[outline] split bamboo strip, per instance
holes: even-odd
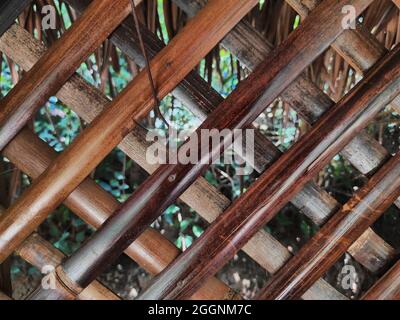
[[[292,259],[281,270],[276,273],[268,284],[260,293],[259,298],[268,300],[277,299],[299,299],[302,295],[313,282],[321,277],[345,252],[354,241],[372,224],[378,219],[400,194],[400,152],[391,159],[369,180],[367,184],[356,193],[321,229],[312,239],[308,241]]]
[[[305,118],[309,123],[313,123],[328,109],[335,103],[331,100],[310,81],[303,74],[291,84],[285,91],[282,96],[293,105],[295,110],[306,114]],[[218,104],[222,101],[222,97],[194,72],[191,72],[172,93],[188,106],[191,111],[203,120],[209,112],[215,109]],[[256,64],[272,50],[261,36],[250,26],[242,20],[222,41],[226,47],[238,53],[242,60]],[[324,190],[313,183],[309,183],[290,201],[319,226],[340,206],[336,200]],[[386,150],[375,140],[371,138],[364,132],[356,137],[343,149],[342,154],[363,173],[368,173],[374,170],[389,156]],[[394,256],[394,249],[370,230],[363,239],[353,245],[362,250],[352,250],[357,260],[372,272],[377,272],[385,266]],[[111,41],[126,54],[142,67],[144,67],[144,60],[140,50],[131,39],[138,41],[131,23],[124,22],[112,35]],[[265,136],[256,131],[255,142],[255,169],[260,173],[264,171],[267,166],[280,156],[280,151],[269,143]],[[148,53],[152,56],[162,49],[164,45],[155,35],[142,26],[141,28]],[[254,250],[246,250],[255,241],[251,240],[244,249],[251,257],[270,272],[275,271],[262,262],[267,255],[258,247]],[[78,13],[83,11],[90,2],[89,0],[66,0]],[[372,237],[377,240],[374,245],[364,246]],[[258,238],[266,238],[261,236],[264,230],[260,230]],[[270,261],[282,262],[271,257]],[[185,5],[189,5],[192,1],[184,1]],[[244,37],[246,42],[242,45]]]
[[[1,4],[0,5],[0,36],[14,23],[16,19],[20,14],[31,2],[31,0],[3,0]]]
[[[76,21],[71,27],[46,53],[35,65],[0,102],[0,150],[2,150],[35,113],[39,107],[43,105],[51,95],[56,93],[65,82],[75,71],[79,66],[108,36],[124,19],[130,12],[130,0],[95,0],[88,8],[81,18]],[[113,14],[108,11],[112,6]]]
[[[36,233],[34,233],[27,238],[17,250],[16,253],[23,259],[35,267],[40,271],[45,267],[56,267],[63,259],[65,255]],[[81,300],[118,300],[120,298],[96,280],[89,286],[77,297]],[[5,211],[0,205],[0,216]]]
[[[91,122],[101,111],[107,102],[107,98],[75,74],[57,94],[60,100],[67,104],[87,122]],[[0,40],[0,49],[24,69],[28,70],[45,50],[30,34],[18,26],[13,26]],[[211,222],[229,206],[229,200],[213,187],[200,177],[182,196],[182,200],[201,214],[207,221]],[[289,259],[290,255],[288,250],[262,229],[249,242],[243,249],[269,272],[274,272]],[[155,168],[147,163],[143,156],[147,147],[141,127],[137,127],[124,140],[119,147],[128,155],[150,173],[154,172]],[[151,259],[147,261],[137,257],[133,258],[146,269],[154,274],[159,272],[178,255],[178,251],[174,254],[168,255],[169,250],[159,243],[153,247],[163,253],[153,254],[152,246],[144,249],[145,257]],[[344,297],[321,279],[309,291],[304,297],[308,299],[343,299]],[[27,148],[16,149],[14,155],[8,155],[16,165],[29,174],[33,169],[26,166],[41,162],[32,162],[29,158],[25,160],[20,154],[28,155],[30,145],[34,146],[34,143],[29,143]],[[386,261],[392,252],[388,248],[386,257],[362,250],[355,250],[368,261]],[[102,213],[102,209],[96,208],[92,211],[87,211],[85,219],[85,212],[80,216],[96,227],[96,214]],[[160,266],[152,271],[153,260],[160,261]],[[86,194],[92,199],[102,199],[101,195]],[[152,235],[146,239],[147,243],[153,243],[156,236]],[[30,159],[41,159],[42,153],[38,152]],[[12,143],[9,148],[10,152],[15,149],[11,149]],[[85,203],[85,199],[81,199],[81,203]],[[106,219],[101,218],[99,224]],[[215,292],[219,292],[214,288],[210,287]],[[38,171],[37,175],[41,173],[43,169]],[[383,251],[378,248],[377,253]],[[74,207],[75,212],[80,212]],[[95,222],[90,222],[92,218]],[[83,209],[87,208],[84,204]]]
[[[308,77],[303,74],[285,90],[281,96],[288,104],[302,116],[305,121],[312,124],[327,110],[334,105],[334,102],[311,82]],[[239,60],[251,70],[256,66],[262,62],[272,49],[258,33],[256,30],[244,22],[240,22],[223,40],[223,45],[231,51],[235,53]],[[363,174],[367,174],[376,169],[388,156],[387,152],[377,141],[365,134],[360,134],[343,150],[343,154],[351,163],[356,168]],[[362,61],[366,71],[385,54],[386,50],[364,32],[353,32],[357,37],[349,35],[349,30],[345,30],[335,41],[336,47],[355,46],[354,50],[358,52],[366,52],[369,47],[376,48],[367,53],[368,59],[362,60],[362,55],[356,59],[345,58],[354,61]],[[174,0],[184,11],[190,15],[194,15],[201,6],[202,0]],[[305,7],[296,0],[290,1],[290,3],[297,11],[302,12],[306,9],[307,14],[313,6]],[[316,224],[322,223],[329,215],[322,215],[322,221]],[[317,209],[312,211],[317,218],[317,213],[322,211]],[[242,39],[250,39],[250,41],[242,41]],[[348,52],[343,49],[342,54]],[[314,201],[308,201],[309,204]],[[363,49],[356,49],[359,47]]]
[[[400,262],[397,262],[385,275],[374,284],[362,298],[364,300],[400,300]]]
[[[332,1],[328,0],[319,6],[303,25],[292,34],[259,68],[237,87],[235,91],[211,114],[196,133],[200,132],[202,128],[231,129],[242,128],[250,124],[266,106],[274,100],[318,55],[322,53],[343,30],[340,23],[341,17],[332,15],[331,10],[343,6],[346,1]],[[61,266],[58,270],[62,278],[67,280],[71,290],[77,292],[90,283],[105,266],[116,258],[125,247],[143,231],[145,227],[161,214],[204,170],[208,166],[200,163],[192,165],[166,165],[161,167],[150,178],[146,180],[127,202],[96,232],[94,236]],[[203,155],[204,159],[210,160],[213,155],[222,151],[224,147],[220,144],[214,148],[210,153]],[[48,293],[38,289],[31,298],[40,299],[48,297]],[[366,8],[362,2],[355,1],[351,3],[361,10]],[[69,297],[61,290],[58,297],[62,298]],[[312,38],[316,43],[310,46],[307,41]],[[51,297],[57,297],[57,293],[51,293]],[[268,68],[269,72],[264,72]]]
[[[150,111],[153,101],[152,94],[146,78],[146,73],[141,72],[127,87],[108,107],[74,142],[35,182],[6,212],[0,220],[0,261],[4,260],[21,242],[28,235],[68,196],[101,161],[133,128],[138,120]],[[228,2],[221,0],[212,0],[179,34],[151,63],[152,73],[155,79],[158,92],[158,98],[161,99],[173,89],[199,61],[257,2],[256,0],[248,1],[232,0]]]
[[[393,0],[393,1],[396,5],[399,9],[400,7],[400,0]]]
[[[184,298],[192,292],[205,279],[219,270],[252,235],[273,217],[302,186],[315,176],[331,158],[345,146],[379,111],[383,107],[399,94],[400,88],[400,46],[397,46],[394,50],[378,63],[365,78],[344,98],[324,115],[321,120],[269,168],[249,189],[245,194],[241,197],[205,231],[201,237],[163,272],[143,295],[143,299],[154,299],[165,298],[169,299]]]
[[[87,223],[97,228],[121,205],[116,200],[93,181],[87,178],[63,203]],[[58,154],[27,129],[23,129],[4,150],[3,154],[21,170],[35,179],[56,159]],[[126,254],[152,274],[156,274],[162,271],[179,253],[178,249],[158,232],[149,228],[132,244],[125,250]],[[53,249],[49,249],[51,245],[44,245],[43,241],[30,237],[16,250],[20,256],[41,270],[44,264],[49,264],[55,267],[59,265],[64,256]],[[208,299],[239,298],[226,285],[214,278],[207,282],[205,286],[196,293],[193,298],[198,299]],[[46,261],[40,262],[43,257],[47,257]],[[49,251],[53,253],[44,254]]]

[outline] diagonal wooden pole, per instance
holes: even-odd
[[[34,183],[6,212],[0,219],[0,261],[4,260],[47,216],[56,207],[81,183],[97,165],[130,131],[135,125],[137,120],[147,114],[152,105],[153,100],[145,73],[141,72],[128,86],[108,107],[74,142]],[[156,58],[151,63],[152,73],[155,79],[160,99],[170,92],[200,60],[257,2],[256,0],[247,1],[233,0],[227,2],[223,0],[212,0]]]
[[[355,240],[371,225],[378,219],[400,194],[400,152],[385,164],[368,182],[365,186],[355,193],[353,197],[317,232],[284,267],[274,275],[266,287],[261,290],[258,298],[270,300],[275,299],[279,300],[286,299],[299,299],[315,281],[325,274],[328,270],[346,251]]]
[[[85,59],[92,53],[125,18],[130,13],[130,0],[94,0],[85,12],[48,51],[38,62],[0,102],[0,150],[2,150],[35,113],[47,100],[51,95],[56,93],[69,77],[74,73],[81,63]],[[109,13],[111,7],[114,14]]]
[[[164,271],[142,296],[143,299],[156,299],[165,298],[169,299],[184,298],[197,288],[201,281],[212,275],[221,267],[250,239],[253,234],[274,217],[281,208],[311,179],[350,141],[353,136],[363,129],[383,107],[396,97],[400,91],[400,44],[375,66],[362,82],[358,84],[354,89],[333,108],[329,110],[313,128],[308,132],[281,157],[250,187],[248,191],[211,225],[199,239]]]
[[[62,284],[53,292],[46,292],[40,288],[30,297],[36,299],[70,297],[71,292],[76,293],[92,281],[105,266],[116,258],[127,244],[134,239],[171,203],[201,174],[208,165],[199,163],[192,165],[166,165],[157,170],[134,194],[100,229],[86,244],[71,257],[56,271],[62,283],[69,288],[69,293],[62,289]],[[273,101],[303,70],[309,64],[330,45],[333,40],[342,32],[340,9],[347,1],[334,1],[328,0],[318,7],[302,27],[298,29],[247,79],[241,83],[235,91],[210,115],[197,132],[208,128],[225,129],[244,128],[252,122],[263,109],[267,105]],[[213,155],[223,151],[222,144],[216,146],[209,154],[204,155],[209,161]],[[365,1],[355,1],[351,3],[362,11],[367,6]],[[309,45],[307,39],[313,39],[313,45]],[[331,11],[339,13],[333,16]],[[318,31],[315,25],[319,25]],[[269,72],[264,72],[268,68]]]

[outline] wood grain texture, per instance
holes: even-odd
[[[141,72],[127,87],[87,129],[57,159],[11,207],[5,213],[0,220],[0,261],[4,260],[22,240],[32,232],[47,216],[56,207],[77,187],[102,160],[130,131],[135,125],[137,121],[149,111],[153,103],[151,91],[145,73]],[[212,0],[179,34],[151,63],[152,72],[160,99],[170,92],[200,60],[258,1],[246,1],[232,0],[228,2],[221,0]],[[117,11],[114,0],[113,8]],[[193,33],[198,34],[194,39]]]
[[[201,283],[204,279],[213,274],[229,260],[242,245],[246,243],[253,233],[260,228],[272,218],[302,186],[315,176],[330,160],[339,151],[389,102],[397,96],[400,90],[400,46],[398,46],[389,54],[344,98],[324,115],[321,120],[269,168],[249,189],[245,194],[241,197],[205,231],[201,237],[163,272],[143,295],[143,299],[154,299],[165,298],[169,299],[184,298]]]
[[[124,19],[130,12],[130,0],[95,0],[88,8],[81,18],[76,21],[65,33],[44,55],[35,65],[0,102],[0,150],[2,150],[35,113],[47,100],[51,95],[56,93],[65,82],[76,70],[84,59],[88,57]],[[113,14],[108,11],[112,6]]]
[[[366,231],[368,227],[378,219],[400,194],[400,153],[391,159],[369,180],[367,184],[356,193],[317,233],[312,239],[308,241],[292,259],[279,271],[272,278],[268,285],[262,289],[259,295],[260,299],[276,300],[287,299],[299,299],[314,281],[320,277],[342,256],[352,243]]]
[[[400,262],[398,261],[385,275],[374,284],[362,298],[364,300],[400,300]]]
[[[3,0],[1,4],[0,5],[0,36],[14,23],[16,19],[20,14],[31,2],[31,0]]]
[[[35,232],[23,242],[16,252],[20,257],[35,267],[40,271],[46,266],[55,268],[63,259],[66,256]],[[119,297],[97,281],[95,281],[76,297],[81,300],[119,300]],[[0,215],[4,213],[4,208],[0,207]]]
[[[89,87],[85,86],[84,82],[76,81],[72,81],[60,90],[59,98],[65,103],[70,106],[89,123],[100,111],[104,107],[105,99],[100,97],[95,91]],[[0,45],[10,57],[16,60],[23,68],[28,69],[37,60],[44,48],[40,46],[32,39],[30,35],[18,27],[14,27],[0,41]],[[244,248],[246,252],[256,259],[262,266],[266,267],[268,271],[272,272],[280,267],[290,257],[290,253],[274,239],[270,235],[260,231]],[[186,202],[193,207],[197,208],[198,212],[210,222],[228,205],[229,201],[222,196],[219,196],[217,191],[205,183],[195,183],[186,193]],[[147,164],[141,156],[145,147],[139,137],[143,136],[137,133],[136,129],[136,133],[127,137],[124,141],[121,146],[133,159],[150,172],[152,171],[152,167]],[[330,298],[339,299],[344,297],[336,293],[325,281],[321,280],[315,284],[305,296],[307,299],[328,299]],[[369,266],[370,261],[382,261],[383,265],[387,257],[393,258],[393,247],[390,255],[385,257],[379,256],[375,257],[374,253],[359,254]],[[387,252],[376,248],[380,252]],[[140,140],[143,146],[138,145]],[[364,261],[359,258],[359,262]]]
[[[199,129],[214,128],[221,130],[225,128],[233,129],[242,128],[250,124],[255,119],[265,106],[272,102],[303,70],[308,65],[331,44],[334,39],[342,32],[340,15],[334,17],[330,11],[338,8],[345,2],[325,1],[310,17],[301,28],[297,29],[293,34],[264,61],[262,65],[245,80],[237,88],[207,119]],[[90,283],[102,269],[119,256],[120,252],[165,210],[204,170],[208,165],[200,164],[191,165],[165,165],[161,167],[139,187],[136,191],[106,223],[72,256],[64,262],[62,268],[71,280],[83,287]],[[223,145],[217,145],[207,157],[211,158],[214,153],[223,150]],[[363,8],[363,4],[355,1],[353,5]],[[309,39],[313,39],[313,45],[309,45]],[[319,25],[318,31],[314,25]]]
[[[69,106],[87,122],[91,122],[101,111],[108,101],[102,93],[88,84],[75,74],[61,89],[57,95],[59,99]],[[24,69],[28,70],[45,50],[29,33],[17,26],[13,26],[0,40],[0,48]],[[181,197],[189,205],[197,210],[207,221],[212,222],[229,204],[229,200],[222,195],[219,191],[207,183],[203,178],[199,178]],[[279,269],[290,257],[289,251],[269,234],[261,230],[245,245],[244,250],[269,272]],[[156,241],[157,237],[153,235],[146,239],[146,243],[155,245],[139,248],[139,252],[143,252],[144,259],[136,256],[135,260],[142,264],[146,270],[152,273],[159,273],[178,253],[177,249],[175,254],[169,254],[169,250]],[[124,139],[120,146],[130,157],[150,173],[155,170],[154,166],[148,165],[144,157],[146,146],[143,133],[140,127],[136,127],[133,132]],[[13,158],[11,154],[11,149],[15,144],[11,143],[6,150],[10,149],[9,157],[24,171],[29,172],[31,165],[34,169],[37,164],[48,162],[41,160],[46,153],[37,152],[31,157],[21,157],[20,155],[28,155],[34,143],[29,142],[26,147],[16,148]],[[304,299],[345,299],[345,297],[330,286],[330,285],[321,279],[305,294]],[[82,199],[73,210],[79,213],[79,205],[84,213],[85,209],[93,207],[87,214],[87,222],[95,226],[106,218],[96,218],[96,211],[101,215],[102,211],[101,206],[87,205],[87,200]],[[208,285],[206,289],[208,299],[215,297],[218,292],[214,286]],[[103,199],[98,195],[89,193],[84,194],[90,199]],[[231,297],[228,291],[226,295],[221,294],[221,297]],[[134,258],[128,247],[127,254]],[[37,174],[44,170],[45,165],[40,169]],[[95,213],[92,217],[89,212]],[[85,218],[85,213],[80,216]],[[143,237],[144,233],[138,240]]]
[[[63,203],[87,223],[97,228],[118,208],[119,203],[92,180],[86,179]],[[27,129],[23,129],[4,150],[3,154],[20,169],[35,180],[58,155],[42,141]],[[128,247],[125,253],[145,269],[152,274],[157,274],[169,264],[179,253],[178,249],[158,232],[150,228],[144,232],[140,238]],[[35,248],[34,244],[43,242],[29,238],[16,252],[23,258],[40,269],[47,263],[55,267],[60,264],[63,257],[55,253],[44,255],[42,245]],[[228,287],[216,279],[210,279],[206,286],[193,296],[194,299],[222,299],[235,295]],[[47,252],[51,248],[46,244]],[[83,293],[87,296],[84,289]],[[45,255],[46,259],[42,260]]]

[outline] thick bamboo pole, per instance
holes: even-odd
[[[23,129],[4,150],[3,154],[21,170],[36,180],[56,158],[58,154],[27,129]],[[93,181],[87,178],[63,203],[91,226],[97,228],[121,205],[116,200]],[[132,244],[124,252],[153,275],[162,271],[179,253],[178,249],[158,232],[149,228]],[[55,267],[59,265],[64,257],[61,253],[47,245],[35,236],[31,236],[16,250],[20,256],[41,270],[44,265],[48,264]],[[238,296],[220,281],[214,278],[207,282],[192,298],[197,299],[220,299]],[[90,293],[94,294],[93,290],[87,291],[83,290],[84,297],[90,297]],[[93,281],[94,287],[99,287]],[[96,294],[94,298],[100,295]]]
[[[239,248],[243,246],[256,230],[260,228],[272,218],[302,187],[306,183],[316,175],[330,159],[342,149],[377,113],[384,106],[397,96],[400,90],[400,46],[398,46],[389,54],[343,99],[323,116],[320,121],[281,157],[250,187],[248,191],[211,225],[199,239],[164,271],[143,295],[143,299],[154,299],[165,298],[170,299],[187,297],[204,279],[213,274],[229,260]]]
[[[153,99],[146,73],[142,71],[127,87],[89,127],[74,142],[35,182],[0,219],[0,261],[4,260],[47,216],[54,209],[68,196],[101,161],[132,129],[138,120],[148,112],[152,106]],[[199,61],[257,2],[256,0],[247,1],[233,0],[228,1],[220,0],[212,0],[180,33],[151,63],[152,73],[155,80],[159,99],[161,99],[172,90]]]
[[[15,20],[20,14],[31,2],[31,0],[3,0],[1,4],[0,5],[0,36],[13,24]]]
[[[294,81],[284,92],[281,96],[311,124],[315,122],[323,113],[334,105],[333,101],[320,90],[303,74]],[[241,61],[251,69],[269,54],[272,49],[265,40],[249,25],[245,21],[241,21],[222,41],[225,47],[237,54]],[[194,72],[191,72],[172,93],[202,120],[222,102],[222,97]],[[370,173],[382,164],[389,155],[385,149],[374,139],[365,133],[361,133],[350,142],[341,152],[352,164],[364,174]],[[322,224],[339,206],[336,200],[320,187],[310,181],[291,201],[298,209],[304,213],[318,225]],[[394,258],[394,249],[375,233],[369,229],[364,236],[350,248],[351,252],[359,262],[372,272],[376,272],[385,267],[386,263]],[[126,21],[112,34],[111,41],[143,68],[145,64],[141,51],[135,44],[138,40],[132,24]],[[269,143],[264,136],[257,131],[255,138],[255,169],[260,173],[281,155],[280,151]],[[152,33],[142,26],[142,31],[147,50],[150,56],[156,55],[165,45]],[[274,272],[269,263],[262,262],[268,255],[257,245],[255,250],[250,250],[256,241],[252,239],[244,249],[251,257],[270,272]],[[197,0],[191,1],[176,1],[186,12],[193,16],[198,11],[190,5],[196,4]],[[90,2],[89,0],[66,0],[78,12],[82,12]],[[376,50],[367,55],[374,57],[366,60],[365,64],[377,61],[386,50],[379,50],[379,56],[373,55]],[[344,42],[342,34],[335,40],[336,44]],[[270,261],[281,263],[282,259],[275,259],[271,257]],[[199,213],[204,216],[204,212],[200,209]],[[259,238],[266,238],[260,234]],[[360,37],[364,40],[368,37]]]
[[[56,267],[63,259],[66,256],[35,232],[27,238],[21,245],[16,252],[20,257],[35,267],[40,271],[45,267]],[[77,298],[81,300],[119,300],[120,298],[97,281],[95,281],[83,291],[81,293]],[[0,205],[0,216],[5,211]],[[1,294],[0,299],[1,301]]]
[[[312,239],[308,241],[292,259],[281,270],[276,273],[268,284],[259,294],[259,298],[268,300],[299,299],[315,280],[319,279],[345,252],[354,241],[372,224],[378,219],[400,194],[400,152],[391,159],[369,180],[367,184],[356,193],[321,229]]]
[[[75,74],[60,90],[57,94],[60,100],[69,106],[89,124],[101,111],[107,103],[107,98],[96,89],[91,86]],[[229,206],[229,200],[201,177],[182,195],[181,199],[203,216],[207,221],[211,222]],[[0,49],[24,69],[28,70],[45,50],[30,34],[18,26],[13,26],[0,40]],[[248,254],[264,268],[272,273],[285,263],[290,257],[289,251],[269,234],[261,229],[248,243],[243,249]],[[144,243],[157,243],[152,247],[146,247],[140,250],[147,259],[134,258],[148,271],[154,274],[158,273],[165,267],[177,256],[179,251],[175,249],[175,252],[156,242],[157,237],[151,234]],[[155,168],[147,163],[144,156],[147,145],[144,139],[144,133],[142,127],[137,127],[124,140],[120,145],[121,149],[137,163],[150,173],[154,172]],[[30,148],[34,143],[29,142],[27,147],[16,148],[13,156],[12,152],[13,142],[7,149],[11,152],[7,155],[24,171],[33,170],[28,165],[37,164],[43,162],[41,152],[33,152],[31,158],[26,159],[20,155],[28,155]],[[345,298],[321,278],[304,296],[305,299],[342,299]],[[74,209],[79,215],[79,203],[83,204],[81,217],[96,227],[96,221],[104,222],[105,218],[96,218],[102,211],[101,206],[86,205],[87,200],[81,198]],[[392,251],[382,250],[381,246],[376,247],[365,246],[363,241],[361,249],[356,250],[363,259],[369,261],[386,261]],[[211,293],[208,298],[218,297],[218,289],[208,284],[207,289]],[[91,199],[102,199],[101,195],[85,193]],[[221,291],[221,297],[230,297],[229,291],[225,294]],[[41,170],[36,171],[38,176],[44,169],[45,165]],[[38,159],[33,162],[29,159]],[[380,253],[385,252],[385,257]],[[87,210],[93,206],[93,210]],[[155,270],[151,271],[154,265]]]
[[[101,44],[108,36],[124,19],[131,11],[130,0],[95,0],[88,8],[81,18],[76,21],[73,25],[48,51],[37,63],[0,102],[0,150],[2,150],[34,114],[39,107],[44,104],[51,95],[56,93],[65,82],[75,71],[83,60]],[[110,15],[110,7],[114,12]]]
[[[400,300],[400,262],[397,262],[385,275],[374,284],[362,298],[364,300]]]
[[[241,83],[238,87],[207,119],[202,125],[197,133],[204,128],[228,129],[243,128],[251,123],[263,109],[265,105],[271,103],[303,70],[309,64],[330,45],[330,43],[342,32],[340,15],[332,15],[330,11],[339,10],[347,1],[327,1],[320,5],[304,24],[298,29],[247,79]],[[116,258],[127,244],[135,238],[170,204],[201,174],[208,165],[200,163],[193,165],[166,165],[157,170],[134,194],[101,228],[88,242],[62,265],[58,270],[61,279],[68,284],[71,290],[77,292],[87,285],[111,261]],[[210,153],[203,156],[205,160],[210,160],[213,155],[220,152],[224,147],[220,144],[213,149]],[[42,299],[48,297],[48,293],[39,289],[31,298]],[[367,6],[361,1],[355,1],[351,3],[362,11]],[[64,292],[59,291],[59,298],[69,297]],[[313,45],[309,45],[309,39],[313,39]],[[51,297],[56,297],[57,293],[51,293]]]

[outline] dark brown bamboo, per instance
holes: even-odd
[[[76,21],[71,27],[48,51],[38,62],[0,102],[0,150],[2,150],[35,113],[38,108],[44,104],[51,95],[56,93],[65,82],[76,70],[84,59],[92,53],[123,20],[130,12],[130,0],[95,0],[88,8],[81,18]],[[110,7],[114,12],[110,15]]]
[[[391,159],[370,179],[368,183],[355,194],[321,229],[312,239],[308,241],[292,259],[279,271],[274,275],[269,283],[261,291],[258,298],[270,300],[299,299],[303,293],[333,265],[346,251],[354,241],[364,233],[370,225],[374,223],[394,201],[400,194],[400,152]]]
[[[1,4],[0,5],[0,36],[14,23],[16,19],[20,14],[31,2],[31,0],[3,0]]]
[[[312,124],[327,110],[334,105],[333,101],[320,90],[303,74],[298,77],[280,96],[304,117],[303,119]],[[223,45],[239,57],[242,62],[251,70],[266,57],[272,48],[253,28],[242,20],[222,41]],[[214,90],[195,72],[191,72],[172,93],[203,121],[207,114],[216,108],[223,98]],[[361,133],[350,142],[340,153],[365,175],[371,173],[387,159],[388,153],[377,141],[365,133]],[[322,224],[339,206],[336,200],[315,184],[310,181],[291,201],[295,206],[318,225]],[[376,273],[385,267],[386,263],[394,258],[394,249],[370,229],[365,235],[350,248],[350,253],[371,272]],[[335,48],[342,48],[342,54],[348,53],[343,48],[347,46],[352,50],[359,47],[365,49],[356,51],[348,60],[352,60],[368,69],[385,53],[384,47],[374,41],[361,29],[348,35],[340,35],[333,44]],[[143,68],[145,64],[141,51],[136,44],[138,40],[131,21],[126,21],[111,35],[111,41]],[[254,168],[260,173],[282,154],[264,136],[256,131],[255,142],[255,155]],[[141,28],[148,53],[153,57],[165,46],[149,29]],[[271,274],[276,270],[269,265],[263,262],[268,254],[259,245],[253,250],[244,249],[249,255]],[[72,6],[77,12],[82,12],[90,2],[89,0],[67,0],[68,4]],[[190,1],[176,1],[185,12],[193,16],[198,11],[191,8],[191,4],[196,4],[196,0]],[[282,261],[271,255],[270,261],[281,265]],[[252,248],[257,239],[249,240],[248,248]],[[204,217],[202,209],[196,211]],[[361,58],[359,52],[364,53],[365,59]],[[371,48],[367,53],[367,48]]]
[[[78,75],[74,75],[60,90],[57,94],[58,98],[70,107],[88,123],[92,121],[101,111],[107,103],[107,98]],[[158,241],[158,233],[145,231],[127,250],[127,254],[140,264],[151,273],[158,273],[165,267],[178,255],[179,251],[172,245],[164,245],[162,241]],[[201,176],[180,198],[184,201],[211,223],[231,203],[217,189],[206,182]],[[46,49],[27,32],[20,27],[15,25],[0,40],[0,50],[2,50],[25,70],[30,68]],[[243,250],[269,272],[273,273],[291,257],[288,250],[268,233],[261,229],[247,244]],[[147,163],[144,156],[147,145],[144,139],[145,135],[141,127],[136,127],[133,132],[126,137],[119,147],[137,163],[150,173],[154,172],[155,168]],[[15,153],[9,153],[7,157],[23,171],[30,172],[30,166],[48,162],[41,160],[43,155],[39,152],[33,152],[31,157],[27,157],[32,146],[36,144],[28,142],[15,149]],[[304,296],[305,299],[343,299],[346,298],[321,278]],[[215,284],[207,282],[194,296],[197,300],[202,293],[204,299],[227,298],[232,296],[228,287],[219,285],[215,280]],[[364,245],[360,249],[355,251],[366,261],[378,261],[383,265],[391,256],[386,245],[382,251],[382,245],[370,248],[368,245],[364,251]],[[96,226],[96,214],[100,216],[99,224],[106,218],[101,218],[103,205],[99,207],[88,205],[86,200],[77,198],[81,201],[72,210],[85,219],[85,213],[80,214],[77,209],[81,203],[83,212],[89,208],[94,208],[86,214],[88,218],[84,221]],[[142,238],[145,246],[139,246],[136,257],[128,252]],[[98,199],[102,205],[102,197],[98,194],[85,193],[87,199]],[[45,169],[45,165],[37,174],[38,175]],[[308,195],[308,191],[304,196],[304,200]],[[15,143],[10,143],[8,149]],[[144,234],[150,234],[145,239]],[[93,216],[94,222],[89,220]]]
[[[153,100],[145,73],[141,72],[108,107],[57,159],[11,207],[6,212],[0,219],[0,262],[4,260],[48,215],[52,211],[80,184],[101,161],[132,129],[140,119],[148,113],[152,106]],[[152,72],[160,100],[173,89],[195,66],[206,53],[213,48],[224,35],[229,30],[256,4],[257,0],[242,1],[234,0],[227,2],[223,0],[213,0],[197,15],[151,63]]]
[[[203,129],[214,128],[221,130],[225,128],[233,129],[247,127],[263,111],[264,107],[273,101],[303,70],[309,64],[330,45],[333,40],[342,32],[340,15],[332,15],[331,11],[338,10],[346,2],[329,0],[322,3],[303,25],[298,29],[252,74],[209,116],[196,133]],[[121,209],[116,212],[86,244],[64,263],[59,270],[62,279],[67,279],[69,284],[74,284],[73,291],[83,288],[95,278],[99,272],[118,256],[125,247],[143,231],[145,227],[161,214],[208,166],[200,163],[195,165],[166,165],[157,170],[150,178],[146,180]],[[222,151],[224,147],[220,145],[208,154],[203,155],[204,159],[210,159],[214,154]],[[48,297],[48,293],[39,289],[31,298],[42,299]],[[355,1],[351,3],[362,11],[366,4],[361,1]],[[60,297],[69,298],[60,291]],[[309,39],[313,39],[313,45],[309,45]]]
[[[343,99],[323,116],[320,121],[281,157],[250,187],[248,191],[211,225],[199,239],[164,271],[157,278],[143,295],[142,299],[158,299],[162,298],[173,299],[186,298],[205,279],[212,275],[230,259],[250,238],[253,234],[263,226],[311,179],[327,164],[332,157],[336,154],[376,115],[379,110],[396,97],[400,90],[400,46],[398,46],[389,54]]]
[[[96,228],[100,227],[103,222],[120,206],[116,200],[93,181],[87,178],[63,203],[86,222]],[[27,129],[23,129],[4,150],[3,154],[21,170],[35,179],[56,159],[57,153]],[[170,242],[155,230],[148,228],[139,238],[126,249],[125,253],[151,274],[156,274],[160,272],[179,254],[179,250]],[[55,267],[60,264],[63,257],[54,250],[49,250],[50,247],[37,239],[30,236],[29,241],[25,240],[23,244],[17,249],[17,253],[23,258],[40,269],[45,264],[49,264]],[[205,286],[192,297],[198,299],[221,299],[235,296],[233,291],[220,281],[214,278],[207,282]],[[84,296],[88,297],[91,290],[87,293],[83,290]]]
[[[364,300],[400,300],[400,262],[398,261],[387,273],[372,286],[362,298]]]

